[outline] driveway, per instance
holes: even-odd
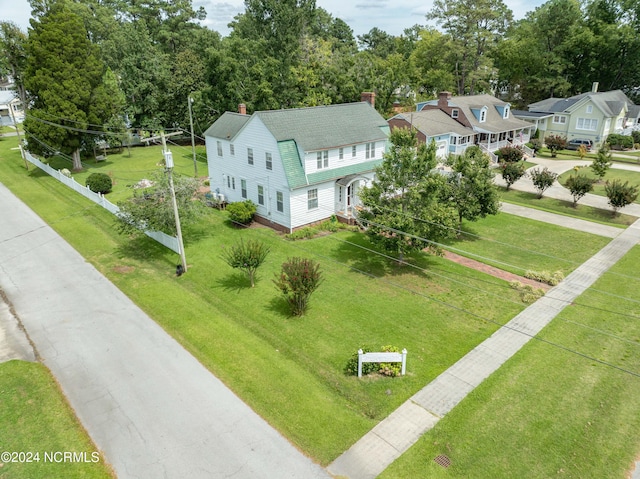
[[[26,330],[43,362],[54,374],[84,427],[120,478],[301,478],[329,478],[324,470],[302,454],[237,397],[37,216],[0,183],[0,286]]]

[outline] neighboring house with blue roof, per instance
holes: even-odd
[[[359,203],[358,189],[370,183],[374,177],[374,168],[380,164],[387,147],[389,128],[386,121],[368,102],[355,103],[271,111],[259,111],[247,116],[242,105],[239,113],[225,112],[205,133],[211,191],[223,195],[226,202],[237,202],[249,199],[257,205],[257,220],[282,230],[288,231],[329,218],[333,215],[346,219],[352,218]]]
[[[568,140],[577,139],[588,139],[593,141],[596,146],[601,145],[609,134],[622,132],[624,128],[639,123],[640,109],[620,89],[606,92],[597,92],[598,84],[594,82],[592,92],[584,93],[567,98],[550,98],[528,105],[528,112],[517,112],[515,115],[526,121],[531,121],[537,114],[537,126],[541,132],[540,138],[553,134],[563,136]]]
[[[417,103],[417,112],[413,114],[414,127],[418,125],[415,121],[424,123],[422,133],[428,138],[433,138],[438,145],[440,156],[444,153],[451,153],[460,154],[469,146],[478,145],[495,160],[493,152],[507,145],[523,145],[529,141],[532,128],[531,124],[516,118],[512,114],[510,104],[488,94],[452,97],[450,92],[440,92],[438,99]],[[403,119],[406,125],[406,113]]]

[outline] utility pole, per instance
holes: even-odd
[[[19,130],[18,125],[15,118],[15,114],[13,108],[13,106],[10,101],[9,105],[9,111],[10,111],[13,122],[14,127],[16,131],[19,143],[20,151],[24,161],[26,169],[29,170],[28,163],[25,156],[22,145],[22,141]]]
[[[192,108],[193,98],[190,96],[188,96],[188,106],[190,122],[191,137],[192,149],[194,168],[194,177],[197,178],[198,176],[196,156],[195,145],[194,129],[193,125]]]
[[[179,216],[172,173],[174,164],[172,154],[167,148],[164,132],[161,132],[161,137],[163,149],[163,154],[165,161],[165,166],[168,176],[174,214],[181,259],[183,272],[187,272],[187,265],[182,236]]]

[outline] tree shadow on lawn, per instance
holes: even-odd
[[[217,280],[217,284],[221,287],[226,291],[234,291],[238,293],[243,290],[251,289],[251,285],[249,277],[244,273],[235,271],[222,278]],[[255,279],[256,285],[259,281],[259,278],[257,276]]]
[[[456,247],[460,247],[466,243],[478,241],[482,239],[477,231],[472,228],[470,223],[463,223],[460,229],[457,237],[446,239],[441,241],[441,245],[442,244],[446,246]]]
[[[339,246],[333,250],[332,256],[339,262],[348,266],[357,272],[375,277],[394,276],[409,274],[414,274],[423,278],[428,278],[428,274],[424,270],[431,266],[434,260],[427,254],[411,254],[406,256],[403,263],[399,263],[390,253],[381,250],[374,245],[362,234],[353,234],[343,239],[337,239]]]
[[[135,235],[130,237],[116,248],[116,253],[119,258],[129,258],[140,261],[157,260],[161,260],[169,250],[164,246],[143,234]]]

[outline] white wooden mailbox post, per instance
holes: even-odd
[[[407,350],[403,349],[401,353],[395,352],[377,352],[363,353],[362,349],[358,349],[358,377],[362,377],[362,364],[365,363],[378,362],[376,363],[398,362],[402,362],[401,371],[401,375],[405,375],[406,367],[406,360]]]

